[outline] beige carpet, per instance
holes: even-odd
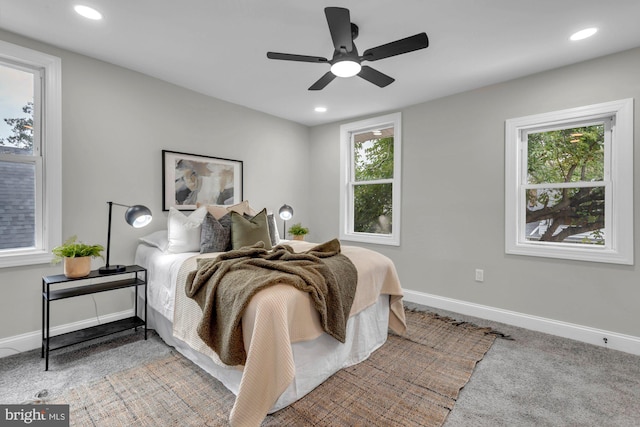
[[[454,322],[429,313],[407,312],[408,332],[404,337],[390,335],[388,341],[366,361],[340,371],[299,401],[267,417],[263,422],[263,426],[441,426],[454,405],[460,390],[468,381],[476,364],[491,346],[496,336],[488,330]],[[235,396],[222,385],[178,353],[151,363],[107,376],[99,381],[70,390],[51,403],[70,403],[71,426],[225,426]]]

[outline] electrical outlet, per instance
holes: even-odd
[[[484,270],[480,269],[476,269],[475,272],[475,281],[479,282],[483,282],[484,280]]]

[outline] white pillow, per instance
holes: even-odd
[[[168,246],[168,234],[167,230],[160,230],[150,234],[146,236],[140,237],[139,240],[144,243],[157,248],[164,252]]]
[[[187,216],[175,208],[170,207],[168,219],[168,246],[167,251],[172,253],[193,252],[200,252],[201,230],[201,226],[207,212],[204,206],[197,209]]]

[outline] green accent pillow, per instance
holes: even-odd
[[[251,246],[262,240],[264,244],[265,249],[269,250],[272,248],[268,225],[266,207],[252,218],[248,219],[241,214],[235,212],[231,212],[231,235],[232,249],[238,249],[247,246]]]

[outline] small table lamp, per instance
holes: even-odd
[[[291,219],[293,215],[293,208],[285,203],[279,210],[279,215],[282,220],[283,218],[283,234],[285,240],[286,238],[286,221]]]
[[[120,272],[127,270],[125,265],[109,265],[110,257],[110,246],[111,228],[112,206],[115,205],[129,208],[125,213],[125,218],[126,222],[135,228],[140,228],[149,224],[152,219],[151,211],[146,207],[142,205],[129,206],[109,201],[109,212],[108,233],[106,265],[98,269],[100,273],[105,274]]]

